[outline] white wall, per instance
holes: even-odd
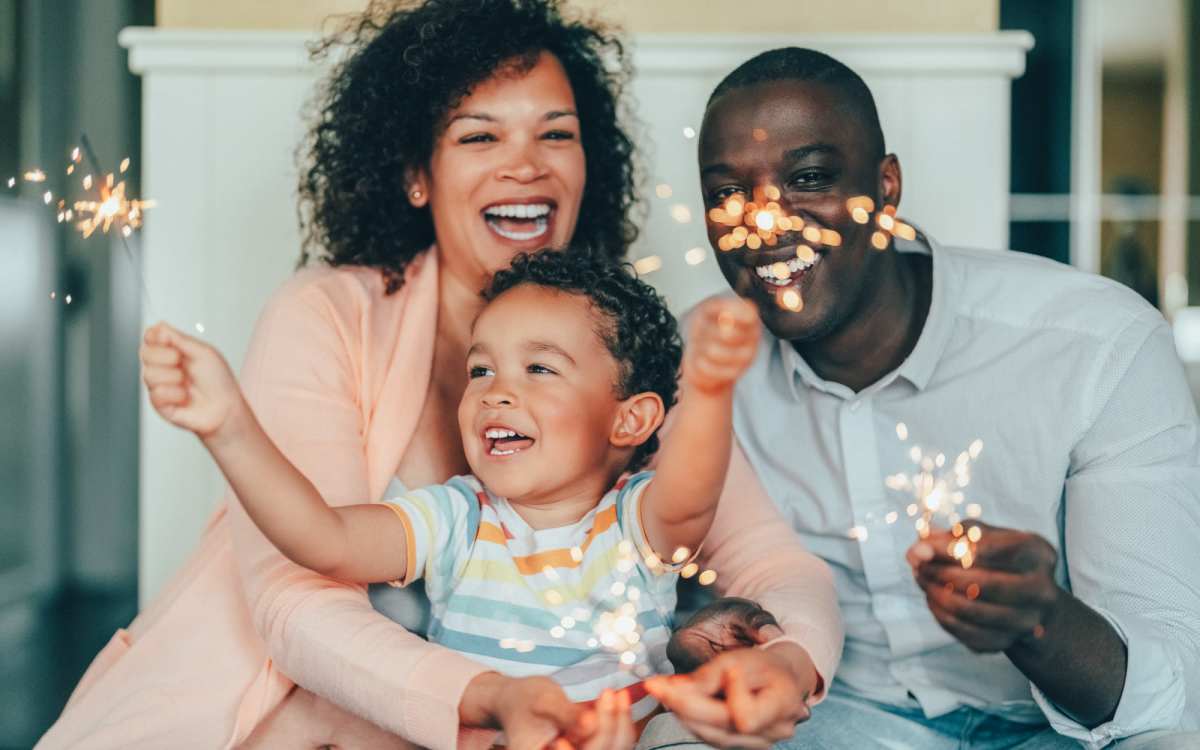
[[[290,32],[240,32],[128,29],[120,40],[130,51],[130,68],[144,76],[143,182],[145,195],[157,200],[143,233],[146,323],[161,319],[194,330],[201,323],[205,334],[238,365],[262,300],[292,271],[300,243],[295,217],[295,148],[304,129],[299,112],[320,72],[304,56],[308,35]],[[683,261],[689,247],[706,247],[699,200],[694,140],[683,137],[684,127],[697,127],[707,94],[723,74],[757,52],[783,45],[811,46],[832,53],[860,72],[876,94],[889,149],[899,154],[906,175],[902,214],[945,242],[1000,248],[1007,243],[1010,79],[1021,74],[1032,39],[1023,32],[973,34],[764,36],[639,34],[634,36],[635,96],[647,134],[649,220],[632,256],[660,255],[664,267],[649,277],[679,311],[724,285],[711,258],[694,267]],[[144,404],[142,420],[140,595],[145,602],[187,555],[221,492],[218,476],[195,439],[166,425]],[[686,203],[694,218],[683,225],[670,218],[670,205]],[[675,191],[670,200],[654,198],[653,185],[665,182]]]

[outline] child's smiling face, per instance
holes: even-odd
[[[586,297],[526,283],[503,293],[486,307],[475,323],[467,363],[470,380],[459,406],[459,423],[466,457],[475,475],[494,493],[527,505],[540,505],[576,493],[592,493],[598,498],[609,488],[605,486],[629,459],[633,449],[612,443],[622,415],[618,365],[597,331],[605,322]]]

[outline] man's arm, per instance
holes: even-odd
[[[669,439],[665,439],[657,457],[656,472],[642,499],[641,519],[649,545],[659,553],[669,555],[682,546],[691,552],[697,549],[712,525],[728,467],[732,430],[732,405],[734,384],[753,359],[762,330],[754,306],[739,299],[715,298],[702,303],[695,316],[685,352],[681,382],[681,392]]]
[[[1185,705],[1200,698],[1200,589],[1193,580],[1200,563],[1200,427],[1167,324],[1149,311],[1113,341],[1085,397],[1096,400],[1088,428],[1073,450],[1065,487],[1064,554],[1070,579],[1070,593],[1053,584],[1053,551],[1043,539],[1011,530],[985,530],[980,547],[992,536],[996,549],[968,571],[937,559],[941,544],[915,545],[909,554],[936,616],[951,633],[978,651],[1003,650],[1034,686],[1034,696],[1057,732],[1096,744],[1150,730],[1177,728]]]

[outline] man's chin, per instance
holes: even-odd
[[[797,313],[777,308],[769,310],[760,310],[760,314],[766,327],[776,338],[797,344],[810,343],[826,337],[836,327],[836,322],[831,315],[816,311],[811,313],[807,310]]]

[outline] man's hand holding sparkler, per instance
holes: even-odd
[[[1002,652],[1020,641],[1038,638],[1053,617],[1062,591],[1053,577],[1058,556],[1052,546],[1036,534],[1008,529],[990,527],[980,523],[983,532],[974,546],[974,563],[966,568],[952,551],[959,540],[949,531],[937,529],[910,547],[906,556],[918,584],[924,592],[931,611],[944,629],[975,652]]]
[[[983,530],[973,548],[973,564],[966,568],[953,552],[958,539],[950,531],[936,530],[910,547],[906,556],[933,615],[945,630],[975,652],[1003,652],[1020,671],[1064,712],[1091,728],[1111,719],[1122,694],[1123,680],[1113,681],[1112,675],[1125,675],[1127,664],[1127,647],[1106,619],[1057,583],[1054,576],[1058,555],[1044,538],[1029,532],[977,524]]]

